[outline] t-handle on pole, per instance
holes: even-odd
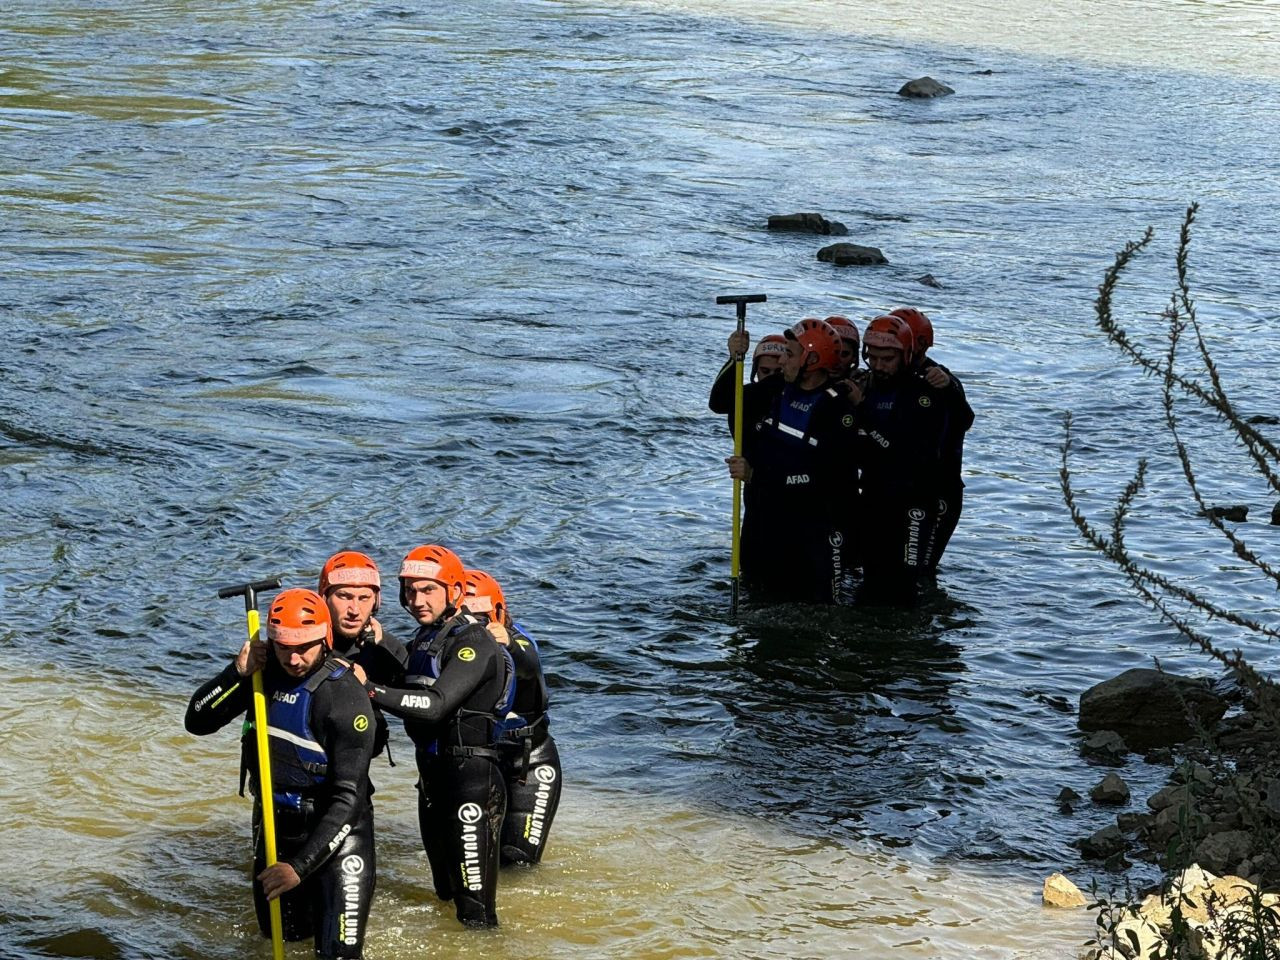
[[[736,615],[739,600],[741,509],[742,481],[735,478],[733,487],[731,576],[731,615]],[[743,411],[743,369],[745,352],[741,349],[735,353],[735,399],[733,436],[734,440],[734,457],[742,456]],[[716,296],[716,305],[736,304],[737,332],[744,333],[748,303],[765,303],[768,297],[764,294]]]

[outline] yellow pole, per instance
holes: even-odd
[[[733,482],[731,577],[732,587],[731,613],[736,613],[739,597],[740,569],[741,500],[742,492],[742,481],[735,478]],[[739,351],[735,360],[734,457],[741,457],[743,448],[743,389],[744,355]],[[743,328],[740,322],[739,331]]]
[[[261,669],[252,674],[254,726],[258,761],[258,799],[261,806],[265,861],[268,867],[275,865],[277,858],[274,812],[274,798],[270,764],[270,753],[266,702]],[[282,583],[278,577],[220,588],[217,595],[223,599],[238,595],[243,597],[246,614],[249,641],[251,645],[263,644],[257,605],[257,591],[278,588]],[[268,905],[274,960],[283,960],[284,954],[282,920],[280,902],[277,898],[268,901]]]
[[[261,803],[266,865],[270,867],[277,862],[277,854],[274,815],[274,798],[270,764],[270,751],[267,725],[266,702],[261,669],[252,674],[254,720],[258,762],[259,799]],[[284,960],[281,907],[279,897],[268,901],[273,953],[274,960]],[[254,644],[262,643],[259,615],[256,605],[247,611],[248,633],[250,642]]]
[[[736,614],[739,597],[742,482],[734,478],[733,489],[732,542],[731,563],[731,614]],[[743,448],[743,389],[744,351],[737,351],[735,359],[734,457],[741,457]],[[745,330],[747,304],[767,302],[766,294],[717,296],[716,301],[718,305],[732,304],[736,305],[737,331],[741,335]]]

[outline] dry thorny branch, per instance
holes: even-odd
[[[1271,490],[1280,493],[1280,450],[1239,415],[1225,391],[1217,367],[1203,337],[1186,274],[1191,233],[1198,207],[1190,205],[1182,225],[1177,257],[1177,285],[1162,315],[1168,326],[1168,344],[1163,356],[1150,354],[1115,319],[1112,310],[1113,297],[1120,278],[1135,256],[1149,246],[1154,234],[1149,228],[1141,240],[1127,243],[1106,273],[1095,304],[1096,323],[1111,342],[1145,374],[1161,379],[1164,421],[1178,458],[1186,484],[1202,516],[1225,538],[1235,556],[1280,587],[1280,571],[1254,552],[1215,512],[1209,510],[1202,496],[1189,451],[1181,435],[1175,405],[1176,399],[1188,397],[1214,413],[1242,446]],[[1191,620],[1189,611],[1198,611],[1204,618],[1229,623],[1258,638],[1280,639],[1279,630],[1246,613],[1231,609],[1135,560],[1125,541],[1126,520],[1146,485],[1148,460],[1139,459],[1133,476],[1116,501],[1108,531],[1104,533],[1085,516],[1076,500],[1069,465],[1072,442],[1072,414],[1065,414],[1060,477],[1063,494],[1074,523],[1086,541],[1121,569],[1136,592],[1188,641],[1229,668],[1260,701],[1269,701],[1270,681],[1254,671],[1238,649],[1224,650]],[[1185,374],[1179,364],[1179,350],[1190,340],[1203,371]]]

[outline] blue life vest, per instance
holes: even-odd
[[[770,414],[760,422],[770,429],[783,445],[808,454],[818,443],[817,439],[809,435],[811,421],[825,394],[829,393],[834,396],[834,392],[827,389],[803,390],[793,384],[787,384],[780,393]]]
[[[508,741],[525,739],[533,734],[536,724],[547,721],[546,714],[531,718],[515,712],[511,712],[516,702],[520,683],[536,682],[543,685],[541,701],[546,701],[545,682],[541,675],[532,681],[527,679],[522,681],[517,678],[513,658],[505,645],[503,649],[509,661],[510,677],[508,705],[495,731],[495,739]],[[513,642],[523,642],[531,646],[540,661],[540,651],[536,641],[520,623],[513,622],[511,632],[520,638],[512,637]]]
[[[345,664],[331,665],[326,663],[308,677],[299,680],[291,686],[280,686],[272,692],[267,705],[267,730],[269,738],[273,795],[277,806],[302,811],[304,799],[312,796],[325,781],[328,767],[328,758],[323,747],[315,738],[310,726],[310,713],[315,692],[324,681],[341,677],[348,669]]]
[[[441,657],[450,637],[456,630],[479,621],[468,614],[461,614],[438,626],[422,626],[411,642],[406,670],[406,687],[430,688],[440,676],[442,665]],[[496,644],[504,657],[505,681],[502,694],[493,708],[495,741],[498,735],[498,726],[510,711],[515,695],[515,666],[509,651],[500,644]],[[419,752],[430,754],[439,753],[437,740],[427,745],[418,747]]]

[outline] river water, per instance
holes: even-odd
[[[1063,411],[1076,412],[1081,501],[1099,519],[1143,452],[1152,452],[1152,484],[1131,537],[1154,563],[1274,620],[1277,601],[1201,532],[1159,432],[1158,386],[1134,375],[1095,333],[1090,300],[1115,249],[1153,223],[1158,237],[1119,296],[1123,320],[1159,341],[1178,223],[1189,201],[1203,204],[1191,270],[1209,343],[1245,412],[1272,413],[1280,210],[1278,35],[1266,2],[946,3],[925,20],[906,2],[425,2],[68,0],[0,10],[1,258],[0,555],[0,797],[8,813],[0,872],[0,955],[99,958],[269,956],[254,932],[245,883],[248,805],[236,797],[233,734],[196,741],[180,729],[187,695],[239,646],[243,613],[218,586],[277,574],[307,585],[333,549],[367,549],[389,570],[410,545],[441,540],[500,578],[517,614],[544,642],[568,787],[544,865],[504,876],[490,949],[518,955],[577,957],[1070,957],[1091,921],[1040,910],[1038,884],[1054,868],[1108,885],[1120,879],[1082,867],[1069,841],[1108,822],[1104,809],[1060,816],[1053,799],[1064,784],[1085,792],[1103,773],[1080,758],[1073,705],[1085,686],[1156,656],[1175,669],[1201,668],[1077,539],[1056,484]],[[704,402],[733,322],[717,293],[767,292],[748,324],[758,336],[810,313],[870,314],[911,302],[934,316],[938,358],[963,376],[978,417],[967,451],[968,504],[935,594],[905,615],[784,608],[728,617],[728,442]],[[413,814],[410,751],[397,733],[398,767],[376,766],[381,867],[369,957],[467,956],[477,945],[430,896]],[[1249,539],[1265,552],[1280,534],[1264,522],[1274,501],[1203,415],[1185,414],[1211,501],[1250,503]],[[768,214],[819,210],[888,255],[889,267],[837,270],[814,259],[823,238],[768,234]],[[926,72],[957,89],[945,100],[910,103],[893,92]],[[1125,770],[1139,799],[1163,772],[1136,759]]]

